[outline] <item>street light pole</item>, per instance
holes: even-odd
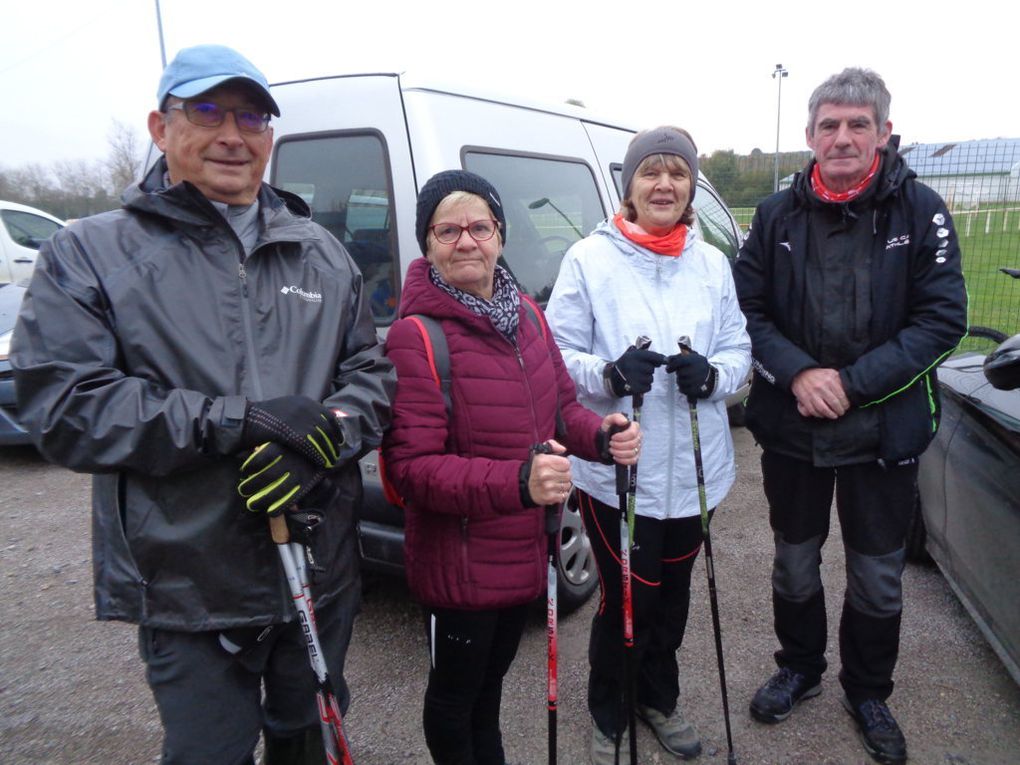
[[[772,74],[772,78],[778,80],[777,113],[777,128],[776,147],[774,163],[774,192],[779,191],[779,150],[780,128],[781,98],[781,87],[782,79],[788,76],[788,71],[781,64],[777,64]]]
[[[157,25],[158,29],[162,67],[165,69],[167,64],[166,57],[162,22],[160,4],[160,0],[155,0]]]

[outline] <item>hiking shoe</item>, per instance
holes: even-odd
[[[750,704],[750,714],[754,719],[767,724],[774,724],[787,719],[800,701],[817,696],[821,691],[820,680],[811,680],[804,675],[783,667],[777,672],[757,691]]]
[[[688,759],[698,756],[701,751],[701,743],[694,727],[683,718],[678,705],[670,715],[665,715],[653,708],[638,704],[636,708],[636,715],[650,727],[663,747],[669,752],[683,759]]]
[[[856,722],[865,749],[871,757],[879,763],[892,764],[904,763],[907,759],[906,741],[899,727],[884,701],[876,699],[869,699],[855,705],[845,696],[842,703]]]
[[[593,725],[591,744],[591,765],[614,765],[616,761],[616,748],[614,738],[607,736],[599,729],[597,725]],[[628,765],[630,758],[629,730],[623,729],[620,746],[620,765]]]

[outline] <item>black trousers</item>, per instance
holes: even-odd
[[[892,675],[898,655],[902,602],[901,577],[905,562],[904,539],[915,496],[917,473],[916,458],[892,466],[876,462],[830,468],[815,467],[806,462],[765,450],[762,457],[763,477],[776,548],[772,576],[775,629],[781,648],[774,656],[779,666],[819,679],[827,666],[824,654],[827,636],[825,595],[820,576],[821,550],[829,532],[832,501],[834,492],[846,557],[847,584],[839,629],[840,682],[851,701],[888,698],[893,689]]]
[[[431,664],[423,711],[423,724],[426,743],[436,765],[504,765],[505,759],[499,723],[503,679],[516,655],[527,617],[529,604],[501,609],[475,611],[425,608],[425,617]]]
[[[243,765],[251,764],[260,733],[280,744],[308,740],[318,746],[319,715],[316,699],[317,681],[310,667],[305,635],[298,620],[274,629],[267,640],[239,656],[230,655],[220,644],[218,632],[191,633],[144,627],[139,627],[139,649],[146,666],[146,673],[164,728],[163,765]],[[346,712],[350,697],[343,675],[344,662],[360,597],[360,587],[352,587],[337,599],[316,608],[316,621],[323,653],[342,712]],[[267,757],[267,765],[273,765],[282,760]]]
[[[633,658],[636,669],[636,701],[668,715],[675,709],[679,695],[679,670],[676,655],[682,643],[689,611],[691,574],[702,540],[700,516],[663,521],[636,515],[631,557],[634,640]],[[589,646],[590,671],[588,693],[589,710],[595,723],[604,734],[612,738],[626,726],[626,714],[623,708],[622,580],[620,558],[620,511],[578,490],[578,497],[584,523],[596,558],[601,583],[601,601],[593,620]]]

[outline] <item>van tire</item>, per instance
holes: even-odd
[[[586,603],[598,587],[598,578],[593,549],[581,518],[576,496],[576,492],[572,492],[562,509],[557,556],[557,583],[558,613],[565,615],[572,613]]]

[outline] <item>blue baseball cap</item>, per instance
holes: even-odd
[[[280,116],[279,108],[269,91],[269,85],[264,75],[248,60],[233,49],[219,45],[199,45],[180,50],[164,71],[160,80],[157,96],[160,111],[164,109],[167,98],[172,95],[179,98],[188,99],[206,92],[227,81],[238,80],[246,82],[255,88],[263,98],[274,116]]]

